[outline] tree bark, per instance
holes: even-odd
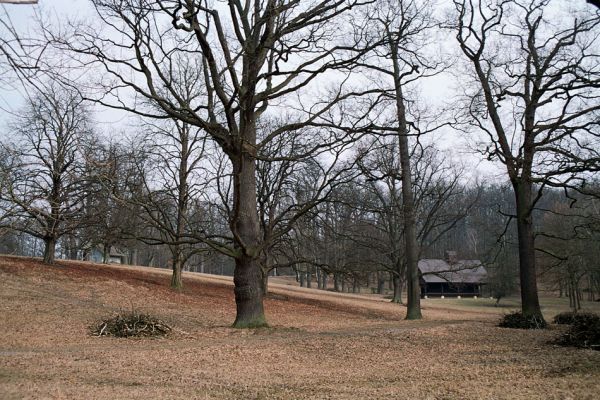
[[[55,260],[56,242],[56,238],[54,237],[45,237],[47,238],[44,238],[45,249],[44,247],[43,263],[46,264],[54,264]]]
[[[522,313],[528,316],[534,316],[543,318],[539,302],[537,286],[535,255],[534,232],[532,214],[532,183],[523,179],[514,179],[513,184],[516,202],[518,240],[519,254]]]
[[[262,272],[262,285],[263,295],[267,295],[268,293],[268,286],[269,276],[269,272],[263,269]]]
[[[321,289],[323,290],[327,290],[328,276],[328,275],[326,272],[322,271],[321,274]]]
[[[182,236],[185,230],[187,209],[188,209],[188,160],[190,152],[189,139],[189,128],[185,123],[179,132],[180,146],[180,161],[178,171],[179,181],[177,187],[177,219],[174,238],[175,243],[171,247],[173,258],[173,269],[171,283],[171,289],[180,290],[183,288],[182,277],[182,249],[180,244],[178,243]]]
[[[338,273],[335,273],[334,276],[334,291],[339,292],[340,292],[341,288],[340,287],[340,277]]]
[[[234,187],[233,200],[234,204],[231,222],[231,228],[234,235],[234,242],[236,253],[234,275],[234,289],[237,313],[233,328],[249,328],[267,326],[263,308],[262,271],[259,258],[260,231],[257,210],[255,160],[245,149],[245,144],[240,144],[238,159],[234,156],[232,160]],[[246,140],[250,143],[256,143],[255,130]]]
[[[403,283],[399,276],[395,275],[394,276],[393,280],[394,288],[394,292],[392,300],[393,304],[394,303],[402,304],[402,287]]]
[[[177,253],[173,256],[172,265],[172,274],[171,281],[170,285],[172,289],[179,290],[183,289],[182,278],[182,264],[180,255]]]
[[[385,279],[382,273],[381,272],[377,272],[377,293],[379,294],[383,294],[385,289]]]
[[[110,253],[110,245],[105,243],[102,248],[103,252],[102,254],[103,256],[103,264],[107,264],[109,263]]]

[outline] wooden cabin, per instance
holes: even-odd
[[[481,296],[482,286],[485,285],[487,278],[487,272],[485,268],[479,260],[459,260],[455,251],[447,251],[445,259],[423,259],[418,261],[418,266],[420,278],[421,294],[422,297],[456,297],[461,296],[468,297]]]

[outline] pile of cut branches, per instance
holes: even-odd
[[[592,313],[579,313],[573,320],[568,330],[557,340],[558,344],[565,346],[572,346],[582,348],[587,348],[596,350],[600,350],[600,316]]]
[[[547,325],[546,321],[541,317],[533,315],[534,316],[523,315],[521,312],[517,311],[504,315],[498,325],[498,326],[507,328],[524,329],[545,329]]]
[[[96,336],[134,337],[145,337],[164,336],[168,334],[172,329],[169,325],[157,318],[146,314],[133,311],[125,314],[118,314],[114,317],[102,320],[100,324],[92,328],[92,334]]]
[[[567,312],[563,312],[556,315],[553,320],[554,324],[570,325],[574,323],[578,319],[582,319],[586,320],[595,318],[595,314],[588,312],[578,312],[571,311]]]

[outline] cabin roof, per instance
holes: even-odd
[[[457,260],[457,262],[450,264],[446,260],[438,259],[423,259],[418,261],[418,267],[424,281],[428,283],[443,282],[466,283],[481,283],[485,281],[487,277],[487,272],[480,260]]]

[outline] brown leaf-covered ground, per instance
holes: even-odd
[[[411,399],[600,399],[600,352],[559,347],[548,343],[562,329],[554,326],[548,331],[523,331],[494,327],[500,311],[483,300],[424,300],[424,321],[403,321],[404,308],[374,296],[336,294],[273,283],[265,306],[271,329],[237,330],[229,328],[235,314],[231,283],[227,278],[185,273],[185,289],[179,294],[168,289],[169,271],[60,261],[56,266],[45,266],[34,260],[0,256],[0,398],[117,399]],[[156,315],[174,327],[174,333],[163,339],[121,339],[90,336],[88,327],[102,318],[130,308]]]

